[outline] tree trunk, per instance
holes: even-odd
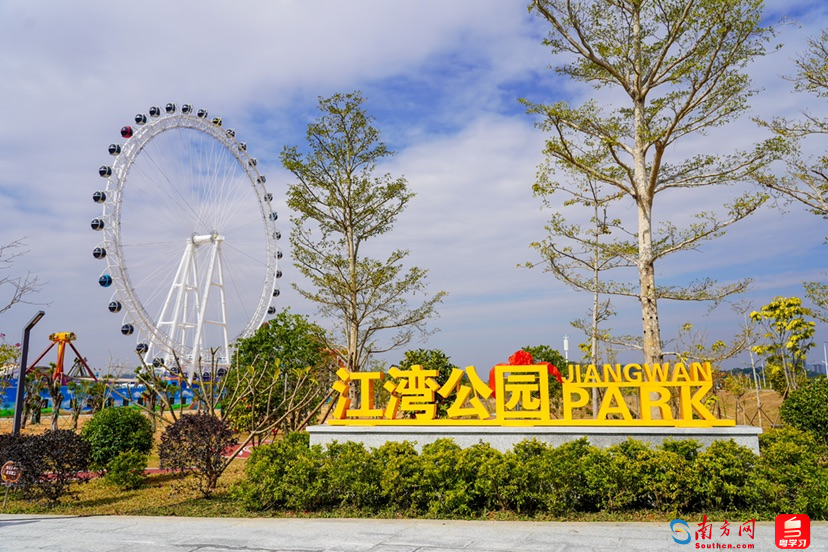
[[[594,215],[596,227],[595,232],[595,237],[596,245],[593,251],[593,297],[590,351],[590,360],[593,365],[598,365],[597,353],[599,305],[599,269],[600,259],[597,244],[601,231],[601,222],[599,216],[599,208],[597,199],[594,195],[595,202],[594,207]],[[592,396],[593,418],[597,418],[598,408],[598,391],[597,387],[592,387]]]
[[[635,197],[638,214],[638,265],[640,285],[640,300],[642,312],[644,362],[650,364],[661,363],[662,349],[655,283],[654,266],[655,259],[652,243],[652,212],[657,174],[648,174],[646,162],[646,138],[647,128],[645,122],[646,92],[643,81],[642,32],[640,17],[640,3],[633,12],[634,69],[629,89],[634,106],[634,133],[633,162]],[[651,419],[661,419],[661,409],[651,408]],[[657,400],[658,393],[650,393],[650,400]],[[658,171],[657,166],[652,166],[651,171]]]
[[[653,199],[647,175],[645,154],[643,144],[636,143],[635,152],[635,176],[637,192],[638,228],[638,265],[640,285],[640,300],[642,312],[643,336],[643,350],[644,362],[649,364],[660,363],[662,359],[662,346],[659,321],[654,270],[654,255],[652,241],[652,209]],[[636,103],[636,112],[637,124],[643,125],[643,102]]]
[[[347,369],[352,372],[361,370],[360,361],[357,354],[359,339],[359,324],[357,314],[358,307],[357,276],[357,248],[352,228],[346,229],[346,237],[348,249],[349,265],[349,287],[348,291],[349,295],[348,299],[349,303],[348,324],[348,362]]]
[[[654,183],[657,175],[648,173],[646,163],[646,139],[647,127],[645,122],[646,92],[642,78],[643,72],[642,39],[640,4],[633,12],[634,71],[629,84],[629,91],[634,107],[634,139],[633,160],[635,197],[638,213],[638,265],[640,284],[640,299],[642,311],[644,363],[661,363],[662,352],[654,273],[654,254],[652,244],[652,209],[654,198]],[[650,170],[657,171],[655,166]]]

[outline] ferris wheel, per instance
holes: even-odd
[[[256,158],[249,156],[246,143],[237,141],[234,130],[224,128],[220,118],[209,118],[207,110],[169,103],[162,109],[156,106],[135,116],[135,124],[121,127],[123,142],[110,144],[108,150],[114,161],[99,168],[99,175],[106,180],[106,188],[93,193],[93,200],[102,205],[102,215],[91,222],[92,229],[102,233],[102,240],[93,250],[93,256],[107,263],[98,281],[102,288],[115,288],[107,309],[121,318],[121,334],[138,338],[135,350],[148,364],[177,374],[179,364],[191,376],[213,366],[228,366],[231,356],[231,346],[236,339],[251,335],[275,309],[270,303],[280,294],[276,280],[282,276],[277,264],[282,254],[276,243],[281,236],[276,226],[277,215],[272,206],[273,197],[265,188],[266,177],[258,172]]]

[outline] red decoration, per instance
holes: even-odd
[[[517,366],[540,365],[545,365],[549,375],[555,377],[559,383],[563,383],[562,375],[554,365],[548,362],[541,362],[535,363],[531,353],[521,350],[511,355],[508,360],[508,364],[498,364],[490,370],[489,379],[489,386],[492,391],[492,397],[496,396],[496,386],[494,378],[496,366]]]
[[[534,363],[532,355],[526,351],[520,350],[511,355],[508,360],[509,364],[515,366],[520,366],[533,365]]]

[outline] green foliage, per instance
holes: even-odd
[[[548,362],[557,367],[563,375],[567,366],[567,363],[564,356],[559,351],[548,345],[539,345],[535,346],[525,346],[520,349],[531,354],[535,362]]]
[[[823,443],[828,445],[828,411],[826,407],[828,403],[828,378],[820,377],[810,381],[804,386],[792,392],[784,401],[780,409],[781,418],[787,424],[795,428],[812,433],[816,439]]]
[[[272,367],[281,366],[282,369],[300,369],[330,364],[330,353],[325,350],[323,337],[326,332],[321,327],[309,321],[306,316],[292,313],[286,308],[273,316],[249,337],[241,339],[237,342],[233,355],[232,366],[248,366],[256,363],[268,365]]]
[[[475,481],[467,477],[471,474],[466,470],[460,469],[470,467],[466,464],[461,466],[462,449],[451,439],[440,439],[424,446],[420,456],[422,471],[419,488],[415,493],[416,509],[434,517],[447,517],[468,515],[472,512],[471,505],[474,499],[473,490],[469,488]]]
[[[326,449],[308,446],[307,434],[291,434],[281,441],[256,448],[245,466],[247,477],[233,492],[249,509],[323,512],[333,509],[365,515],[383,514],[448,518],[483,516],[496,511],[511,512],[523,516],[566,516],[577,513],[657,511],[671,514],[733,510],[759,512],[770,517],[790,510],[806,513],[816,520],[828,516],[828,451],[811,436],[794,429],[771,431],[761,438],[762,457],[730,441],[717,441],[702,453],[696,440],[670,440],[657,449],[631,439],[605,450],[590,446],[585,437],[554,448],[535,440],[525,440],[503,454],[484,442],[462,449],[447,438],[425,445],[419,454],[411,442],[389,442],[371,451],[356,443],[333,443]]]
[[[543,472],[537,468],[543,468],[543,455],[549,449],[546,444],[533,440],[528,440],[517,444],[513,450],[504,453],[502,465],[503,469],[495,471],[494,478],[497,482],[501,497],[500,502],[510,509],[522,514],[531,514],[538,510],[538,498],[545,490],[538,486],[543,483]]]
[[[309,448],[307,433],[290,433],[283,439],[272,444],[256,447],[245,464],[247,480],[235,489],[236,496],[243,501],[246,507],[255,510],[282,509],[298,509],[303,510],[312,505],[320,505],[324,503],[321,497],[325,494],[325,487],[313,483],[321,480],[320,473],[324,465],[321,449],[317,447]]]
[[[435,314],[435,305],[443,299],[444,291],[426,298],[417,306],[411,306],[413,295],[426,294],[426,271],[417,267],[403,271],[402,263],[409,251],[394,249],[386,259],[372,259],[364,255],[365,241],[390,232],[397,217],[405,208],[413,195],[405,178],[392,178],[389,174],[375,175],[376,166],[393,154],[380,139],[380,133],[363,107],[364,100],[360,92],[319,99],[318,107],[320,115],[307,129],[308,152],[303,154],[297,147],[285,147],[280,156],[282,163],[298,180],[288,188],[287,204],[295,212],[290,240],[295,265],[316,289],[310,290],[294,286],[302,296],[318,305],[322,314],[337,320],[342,331],[341,345],[331,342],[328,348],[337,352],[349,371],[360,371],[375,352],[386,351],[403,346],[411,340],[415,331],[427,334],[425,322]],[[394,332],[388,343],[381,345],[376,341],[385,329]]]
[[[593,505],[593,509],[615,511],[627,509],[631,506],[638,492],[636,477],[640,477],[640,472],[635,465],[631,466],[632,476],[627,477],[623,466],[619,465],[619,456],[623,456],[623,451],[617,449],[613,455],[607,450],[596,449],[583,460],[582,467],[587,484],[587,502]],[[633,482],[634,488],[627,488],[626,483]]]
[[[663,450],[675,453],[689,462],[694,462],[698,455],[702,444],[693,439],[688,439],[680,440],[668,438],[662,443],[661,448]]]
[[[416,451],[413,443],[407,441],[399,443],[389,441],[378,448],[373,456],[375,461],[381,466],[380,480],[381,496],[386,503],[395,505],[401,511],[412,511],[418,504],[416,498],[422,496],[421,490],[423,466],[421,458]]]
[[[84,426],[81,434],[91,446],[91,464],[94,469],[101,470],[106,469],[108,464],[122,453],[131,451],[146,455],[151,451],[154,444],[152,426],[151,422],[138,411],[130,408],[115,407],[98,410]]]
[[[548,345],[539,345],[535,346],[525,346],[520,349],[531,354],[533,358],[534,362],[548,362],[557,368],[562,376],[567,375],[567,362],[564,356],[557,350]],[[554,408],[559,408],[562,403],[562,384],[558,382],[555,377],[549,376],[548,381],[550,396],[550,400]]]
[[[824,153],[811,156],[806,151],[816,145],[815,151],[821,151],[819,142],[828,132],[828,118],[804,111],[797,121],[778,117],[769,123],[763,123],[779,135],[795,143],[785,158],[788,168],[787,174],[782,176],[773,175],[758,179],[759,183],[780,194],[787,199],[801,204],[814,214],[828,218],[828,158]],[[823,30],[819,37],[809,39],[807,49],[796,59],[797,73],[794,79],[797,91],[809,93],[819,97],[828,97],[828,30]],[[805,282],[807,294],[821,308],[825,310],[828,288],[823,282]],[[810,140],[815,142],[809,147],[801,147]]]
[[[749,489],[755,493],[754,506],[757,510],[772,515],[779,512],[800,512],[814,519],[824,519],[828,513],[828,467],[824,462],[827,451],[825,445],[818,442],[812,434],[792,428],[775,429],[760,435],[760,445],[761,455],[748,485]]]
[[[324,469],[324,454],[322,448],[318,446],[302,449],[303,454],[299,454],[289,460],[287,467],[280,481],[280,495],[283,499],[285,508],[289,510],[302,511],[309,511],[316,510],[326,505],[327,473]]]
[[[328,392],[333,382],[336,364],[334,357],[324,346],[325,331],[302,315],[292,314],[289,309],[285,309],[266,322],[250,337],[238,340],[231,368],[225,379],[224,388],[229,395],[238,395],[224,415],[236,431],[251,431],[262,423],[283,418],[282,428],[286,433],[299,429],[298,425],[305,420],[316,404],[310,399]],[[307,402],[302,408],[295,406]]]
[[[544,498],[544,509],[555,515],[562,515],[575,511],[591,511],[595,505],[589,501],[589,484],[584,472],[584,467],[589,457],[598,450],[588,444],[587,438],[583,437],[577,440],[566,443],[558,447],[549,449],[546,473],[551,487],[548,494]]]
[[[12,344],[5,341],[5,334],[0,333],[0,367],[4,367],[8,365],[12,365],[17,364],[20,353],[20,344],[18,343]]]
[[[820,310],[813,314],[822,321],[828,321],[828,284],[821,282],[803,282],[807,298]],[[828,198],[828,181],[826,181],[826,188],[825,193]],[[825,162],[828,163],[828,158]],[[828,209],[825,210],[828,214]]]
[[[32,424],[41,424],[42,404],[41,394],[46,388],[47,380],[34,370],[26,374],[25,379],[25,393],[23,419],[23,426],[24,428],[28,418]]]
[[[488,443],[480,442],[460,451],[458,463],[459,485],[463,487],[455,493],[466,492],[467,498],[461,503],[460,498],[454,500],[462,504],[454,513],[460,513],[468,508],[472,513],[493,511],[499,508],[502,497],[502,480],[491,476],[503,463],[503,454]]]
[[[693,492],[695,504],[701,510],[730,510],[744,508],[749,504],[751,493],[749,479],[758,458],[752,451],[729,440],[730,441],[716,441],[698,455],[694,463],[694,474],[690,488]]]
[[[346,507],[351,507],[361,510],[372,510],[381,506],[382,502],[380,484],[381,467],[374,461],[371,454],[362,443],[347,442],[343,443],[334,442],[327,447],[324,469],[326,473],[327,495],[326,500],[333,508]]]
[[[77,430],[79,418],[82,412],[86,406],[91,394],[94,382],[82,380],[70,380],[67,385],[70,395],[70,408],[73,425],[73,430]]]
[[[162,435],[159,449],[160,467],[182,472],[189,472],[195,475],[198,489],[204,497],[209,497],[215,490],[218,479],[226,467],[222,454],[237,443],[233,433],[226,422],[209,414],[184,414],[174,423],[166,428]]]
[[[128,451],[121,453],[107,464],[105,479],[110,483],[122,490],[133,490],[142,487],[146,481],[145,471],[147,466],[148,458],[148,454],[136,451]]]

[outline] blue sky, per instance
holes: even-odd
[[[543,22],[528,14],[523,2],[499,0],[422,0],[415,2],[335,1],[143,2],[137,7],[124,3],[82,1],[70,3],[4,0],[0,12],[0,242],[25,238],[29,254],[17,259],[9,275],[31,271],[47,284],[32,300],[45,305],[19,305],[0,316],[0,331],[13,341],[38,307],[48,312],[33,334],[32,351],[43,350],[52,331],[76,331],[78,349],[104,372],[108,365],[134,365],[134,340],[119,334],[121,319],[106,311],[109,296],[96,283],[102,267],[90,255],[99,240],[88,224],[100,211],[90,198],[101,185],[96,169],[107,160],[106,148],[135,114],[171,101],[207,108],[248,143],[282,213],[289,175],[279,166],[278,153],[284,145],[303,145],[306,124],[315,117],[316,97],[362,89],[384,139],[398,154],[379,169],[406,177],[416,196],[391,233],[376,243],[376,250],[411,249],[410,263],[429,269],[430,290],[449,292],[433,325],[442,330],[425,343],[413,342],[410,347],[441,348],[458,364],[488,368],[524,345],[549,344],[561,349],[564,334],[571,336],[570,355],[582,337],[568,323],[587,311],[591,297],[574,292],[540,270],[518,269],[517,264],[537,260],[528,243],[541,239],[547,215],[530,191],[545,139],[516,98],[550,103],[564,98],[577,104],[591,97],[613,102],[611,94],[568,81],[547,68],[556,62],[540,42],[546,30]],[[826,222],[794,205],[782,210],[767,207],[698,251],[668,258],[658,269],[661,280],[680,282],[706,275],[726,282],[750,276],[755,282],[746,297],[757,308],[778,295],[802,295],[801,281],[824,279]],[[822,2],[772,0],[767,11],[770,24],[788,16],[795,21],[777,27],[782,48],[751,65],[750,74],[762,91],[753,98],[751,116],[796,115],[802,108],[826,115],[826,101],[791,92],[792,60],[808,40],[828,25],[828,7]],[[728,340],[738,328],[739,317],[725,305],[708,314],[706,306],[661,302],[660,313],[664,340],[671,340],[682,323],[691,322],[714,338]],[[688,141],[681,152],[720,151],[747,145],[760,135],[748,116],[720,130]],[[709,191],[663,200],[658,216],[680,222],[696,211],[719,204],[730,191]],[[285,240],[283,292],[275,306],[288,306],[329,326],[288,284],[299,281]],[[621,334],[640,332],[640,310],[635,300],[617,301],[618,314],[609,325]],[[820,327],[811,361],[820,361],[828,331]],[[384,357],[390,363],[400,358],[402,352]],[[808,146],[824,152],[825,142]]]

